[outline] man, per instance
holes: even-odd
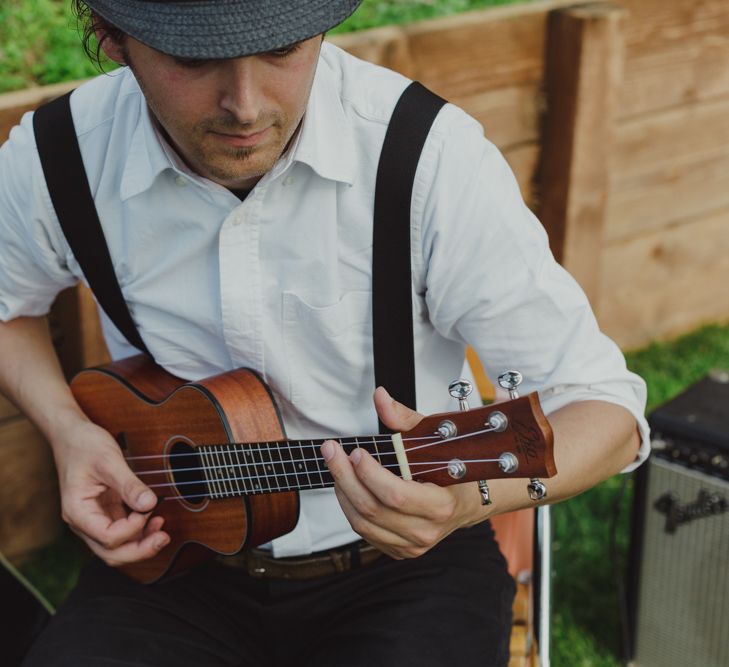
[[[427,139],[415,177],[410,226],[418,413],[392,400],[383,387],[374,393],[371,320],[372,207],[377,163],[392,110],[409,81],[396,74],[361,62],[322,41],[322,34],[354,12],[360,0],[219,0],[170,2],[87,0],[83,5],[106,55],[126,67],[75,90],[70,102],[84,165],[124,297],[154,361],[181,378],[196,379],[241,366],[254,367],[272,388],[290,438],[375,432],[377,414],[390,429],[408,430],[425,414],[455,408],[445,388],[461,369],[465,344],[474,345],[492,375],[516,366],[525,374],[524,391],[538,390],[555,432],[557,476],[547,481],[549,500],[568,498],[645,457],[644,383],[627,371],[619,350],[599,332],[584,295],[551,257],[543,229],[524,206],[509,168],[472,119],[450,104],[440,112]],[[400,480],[358,449],[348,458],[334,440],[321,447],[338,488],[304,493],[296,530],[261,547],[283,569],[312,558],[318,562],[352,557],[349,571],[293,581],[249,572],[224,559],[153,587],[139,586],[109,567],[154,556],[170,539],[153,511],[156,496],[128,469],[112,436],[88,421],[72,397],[57,365],[43,318],[57,291],[85,278],[58,225],[39,163],[28,115],[0,151],[0,388],[32,418],[52,444],[59,473],[64,518],[97,556],[26,662],[30,665],[275,665],[293,660],[305,665],[506,665],[513,589],[486,518],[530,505],[523,480],[490,481],[493,504],[484,507],[474,483],[443,488]],[[106,340],[115,359],[137,352],[104,317]]]

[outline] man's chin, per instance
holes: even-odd
[[[206,177],[224,187],[231,188],[244,188],[251,187],[270,170],[273,165],[257,165],[252,162],[249,157],[241,157],[236,162],[244,161],[247,164],[214,164],[208,165],[205,171]]]

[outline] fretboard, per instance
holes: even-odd
[[[253,443],[235,443],[202,446],[197,449],[210,498],[219,498],[300,490],[328,488],[334,486],[334,481],[320,452],[324,439],[309,440],[293,440]],[[365,449],[380,463],[395,474],[401,475],[391,439],[383,436],[365,436],[338,439],[347,455],[357,447]]]

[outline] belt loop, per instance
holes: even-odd
[[[334,550],[329,552],[330,558],[334,566],[335,571],[339,573],[344,572],[348,569],[345,557],[346,552],[334,551]]]
[[[359,569],[362,563],[361,562],[360,543],[355,543],[350,546],[349,550],[350,560],[350,565],[351,569]]]

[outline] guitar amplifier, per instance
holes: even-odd
[[[726,667],[729,663],[729,372],[713,372],[679,396],[655,410],[649,418],[653,432],[653,453],[648,462],[640,468],[636,478],[629,577],[633,664],[637,667],[683,667],[687,665],[706,667]]]

